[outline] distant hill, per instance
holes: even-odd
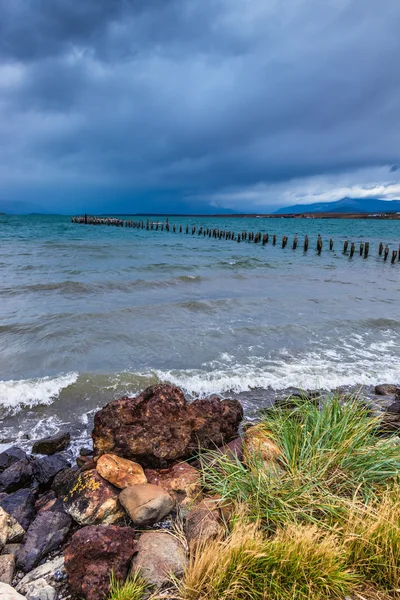
[[[308,204],[299,204],[279,209],[275,214],[290,214],[313,213],[376,213],[391,212],[395,213],[400,212],[400,200],[385,201],[380,199],[360,198],[346,198],[333,202],[323,202]]]

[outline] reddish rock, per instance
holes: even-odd
[[[243,409],[237,400],[221,400],[215,396],[205,400],[197,400],[192,403],[187,403],[181,390],[174,385],[157,385],[147,389],[134,399],[126,397],[111,402],[96,414],[94,420],[94,429],[92,433],[95,455],[99,456],[106,453],[112,453],[133,460],[146,467],[163,468],[178,460],[188,458],[199,450],[218,447],[237,437],[239,425],[243,416]]]
[[[124,512],[118,501],[118,490],[112,486],[99,475],[95,469],[81,473],[64,499],[65,510],[70,514],[75,521],[82,525],[108,524],[112,524],[116,522],[124,516]]]
[[[222,530],[220,523],[220,514],[217,502],[204,500],[189,511],[185,525],[185,531],[188,542],[190,546],[204,543],[217,537],[221,534]]]
[[[196,500],[202,500],[201,474],[197,469],[185,462],[180,462],[167,469],[161,470],[146,469],[145,472],[148,482],[160,486],[170,494],[177,504],[186,506]]]
[[[108,596],[111,572],[119,581],[123,581],[127,578],[130,562],[134,553],[134,530],[128,527],[106,526],[89,526],[81,529],[73,535],[70,543],[65,552],[65,566],[71,590],[78,597],[87,600],[103,600]]]
[[[110,483],[121,489],[139,484],[144,484],[148,482],[142,467],[138,463],[110,454],[104,454],[98,460],[96,466],[97,472]]]

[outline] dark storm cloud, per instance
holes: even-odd
[[[214,199],[240,209],[248,208],[247,190],[282,183],[317,177],[348,177],[349,173],[362,171],[365,190],[376,190],[375,180],[365,179],[365,170],[387,165],[387,174],[400,159],[400,72],[398,68],[400,5],[397,0],[388,0],[378,8],[374,0],[211,0],[0,0],[0,176],[7,194],[27,193],[25,186],[46,188],[55,200],[60,184],[75,190],[75,197],[99,189],[113,201],[120,194],[180,201],[185,198]]]

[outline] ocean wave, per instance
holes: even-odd
[[[78,373],[70,373],[54,377],[47,377],[17,380],[4,380],[0,381],[0,408],[14,414],[27,407],[31,408],[40,405],[51,405],[64,389],[73,385],[78,380]]]

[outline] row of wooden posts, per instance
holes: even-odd
[[[219,239],[233,240],[238,242],[245,241],[257,243],[261,243],[263,246],[269,243],[270,238],[268,233],[263,234],[260,232],[257,233],[244,231],[237,233],[217,228],[207,228],[202,226],[176,225],[170,225],[167,218],[165,223],[146,221],[139,221],[125,220],[114,218],[101,218],[86,215],[72,218],[72,223],[114,226],[150,230],[172,231],[176,232],[201,236]],[[343,247],[343,254],[348,255],[352,258],[357,253],[362,257],[367,259],[369,255],[370,246],[369,242],[360,242],[356,249],[356,243],[345,240]],[[379,254],[386,263],[390,254],[389,245],[385,245],[381,242],[379,248]],[[400,245],[398,250],[392,250],[391,263],[400,262]],[[323,241],[321,235],[318,234],[316,249],[319,256],[323,248]],[[307,252],[309,248],[309,238],[307,234],[304,239],[303,248],[304,252]],[[296,250],[299,242],[297,234],[293,237],[292,249]],[[283,250],[287,245],[289,240],[288,236],[284,235],[281,243]],[[277,244],[277,236],[275,233],[271,238],[273,247]],[[332,237],[329,241],[329,250],[333,252],[334,246]]]

